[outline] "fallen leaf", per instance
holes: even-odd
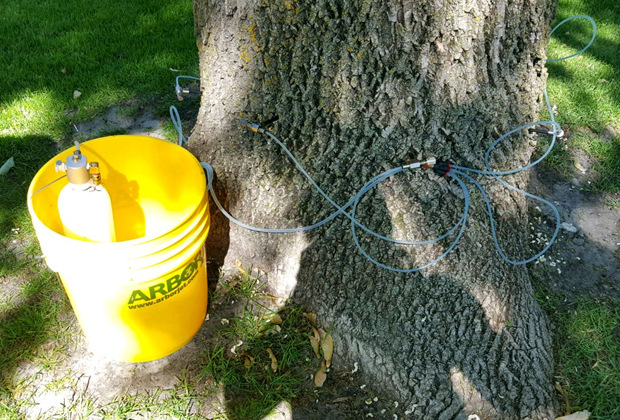
[[[254,362],[254,358],[252,356],[246,355],[244,361],[244,366],[247,368],[251,367],[252,363]]]
[[[310,338],[311,345],[314,351],[317,358],[318,359],[320,359],[320,354],[319,350],[320,344],[319,340],[316,337],[312,336]]]
[[[76,99],[77,99],[83,94],[78,90],[74,90],[73,94],[73,98]]]
[[[0,170],[0,175],[3,175],[7,173],[11,168],[15,167],[14,158],[15,157],[10,157],[5,163],[1,165]],[[13,232],[16,233],[18,232]]]
[[[333,347],[334,345],[333,340],[330,334],[327,334],[321,343],[321,348],[323,355],[324,359],[325,357],[326,366],[328,369],[331,365],[331,361],[333,353]]]
[[[237,268],[240,273],[240,274],[245,275],[247,274],[247,272],[243,267],[241,263],[237,258],[235,261],[235,264]]]
[[[239,282],[236,280],[231,280],[229,283],[225,284],[222,288],[221,295],[224,296],[232,290]]]
[[[269,321],[270,323],[275,324],[282,324],[282,319],[279,314],[275,314]]]
[[[321,339],[320,336],[320,335],[316,328],[313,326],[311,326],[311,327],[313,331],[314,337],[319,343]]]
[[[575,168],[579,170],[580,172],[585,173],[586,173],[586,169],[580,164],[581,163],[575,160],[574,163]]]
[[[67,74],[67,69],[66,68],[62,68],[61,71],[63,74]]]
[[[319,328],[318,331],[320,338],[321,341],[323,341],[326,335],[325,329],[324,331],[322,328]]]
[[[280,333],[282,329],[279,325],[276,325],[272,328],[264,329],[259,333],[258,337],[268,336],[271,335],[275,334]]]
[[[561,393],[564,399],[564,403],[566,408],[568,409],[570,406],[569,397],[567,391],[557,382],[555,382],[554,386],[557,391]],[[570,413],[570,411],[567,412]]]
[[[345,402],[350,400],[350,397],[340,397],[333,400],[332,399],[332,403],[338,403]]]
[[[314,377],[315,386],[318,387],[322,387],[327,377],[325,361],[322,361],[320,366]]]
[[[316,324],[317,319],[317,315],[314,313],[303,313],[303,316],[309,320],[313,325]]]
[[[278,361],[272,350],[269,348],[267,348],[267,351],[271,360],[271,369],[274,373],[277,372],[278,368]]]
[[[557,417],[556,420],[588,420],[591,413],[586,410],[578,412],[565,416],[559,417]]]

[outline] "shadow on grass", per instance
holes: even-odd
[[[8,382],[14,371],[21,361],[32,357],[40,346],[50,338],[50,328],[56,322],[55,317],[60,307],[66,303],[60,292],[61,288],[54,276],[30,255],[37,246],[29,224],[26,206],[26,194],[30,181],[41,165],[55,154],[54,142],[47,136],[2,136],[0,140],[0,159],[2,163],[12,156],[16,166],[0,177],[1,202],[0,207],[0,288],[3,298],[0,308],[0,353],[1,393],[4,394],[10,386]]]
[[[620,415],[620,350],[620,310],[615,302],[601,302],[580,300],[563,312],[554,315],[558,328],[557,334],[562,337],[566,337],[566,341],[558,345],[558,354],[559,374],[568,382],[567,389],[571,397],[571,410],[588,409],[599,419],[617,419]]]
[[[5,5],[0,21],[0,66],[4,70],[0,80],[0,106],[6,105],[6,115],[0,115],[0,124],[5,117],[8,125],[15,123],[18,130],[53,132],[55,136],[61,136],[69,131],[68,122],[91,117],[112,104],[140,95],[157,94],[155,103],[166,92],[166,102],[174,100],[174,77],[179,74],[170,70],[197,73],[198,60],[192,21],[192,6],[190,0],[176,1],[161,0],[124,3],[106,1],[85,5],[83,1],[74,0],[63,2],[30,2],[22,0]],[[43,116],[32,110],[31,106],[41,108]],[[82,92],[80,98],[74,98],[74,90]],[[35,103],[42,97],[43,104]]]
[[[203,371],[220,386],[224,388],[225,395],[226,415],[232,420],[261,419],[271,413],[281,401],[290,401],[299,395],[304,385],[310,383],[309,377],[311,360],[316,360],[311,347],[309,339],[311,332],[309,321],[302,316],[303,310],[299,307],[286,307],[278,312],[283,322],[278,325],[267,322],[262,318],[236,317],[230,320],[230,324],[225,334],[231,341],[226,344],[212,346],[206,351]],[[237,346],[234,355],[230,351],[230,346]],[[246,331],[255,331],[251,336],[245,337]]]
[[[620,137],[616,137],[609,141],[597,140],[590,142],[588,153],[594,156],[597,160],[593,166],[601,175],[594,183],[592,189],[600,191],[606,191],[616,193],[620,191]]]
[[[564,294],[550,290],[542,283],[535,281],[534,285],[539,302],[554,324],[554,342],[556,365],[556,378],[561,394],[562,414],[583,410],[591,411],[594,419],[617,419],[620,414],[620,311],[616,301],[612,297],[603,295],[587,298],[582,296],[576,300],[567,301]]]
[[[15,166],[4,175],[0,175],[0,242],[5,240],[11,229],[17,226],[19,218],[24,216],[26,212],[26,195],[31,180],[42,165],[56,154],[55,142],[49,136],[29,136],[0,136],[0,165],[13,156]]]
[[[0,399],[8,393],[10,398],[11,389],[17,384],[13,380],[13,375],[22,361],[37,357],[46,357],[50,354],[43,355],[39,354],[39,348],[51,339],[57,338],[55,332],[58,322],[56,318],[61,309],[68,307],[68,302],[62,294],[61,288],[55,276],[48,272],[41,272],[37,274],[29,271],[21,272],[32,276],[21,288],[22,299],[14,305],[8,304],[9,310],[0,309],[0,322],[3,326],[0,330]],[[60,348],[56,342],[49,350]]]
[[[580,104],[583,108],[600,109],[601,105],[600,95],[609,96],[616,106],[620,106],[620,91],[617,87],[618,77],[616,69],[620,66],[620,59],[617,53],[619,45],[614,34],[619,26],[620,18],[620,4],[614,0],[598,1],[586,0],[578,3],[579,8],[560,5],[558,16],[552,26],[576,13],[589,15],[596,22],[599,30],[594,42],[584,54],[600,63],[604,63],[612,69],[611,73],[607,72],[603,76],[608,81],[604,82],[594,80],[590,83],[572,83],[573,75],[566,69],[564,62],[548,63],[550,78],[565,83],[570,83],[570,89],[574,91],[572,96],[579,98]],[[592,26],[587,20],[580,18],[566,23],[552,35],[561,43],[570,47],[573,52],[579,51],[586,46],[592,35]],[[550,58],[559,58],[553,51],[549,51]],[[597,90],[601,92],[593,92],[593,86],[601,85]]]
[[[608,0],[603,2],[587,0],[581,2],[579,14],[589,15],[599,27],[599,31],[592,46],[587,50],[587,54],[599,60],[615,67],[619,60],[616,53],[618,46],[616,42],[605,35],[600,33],[600,26],[618,25],[620,21],[620,8],[615,0]],[[587,20],[580,18],[564,24],[554,32],[553,37],[556,38],[566,45],[571,47],[577,52],[586,46],[592,35],[592,26]],[[573,14],[560,6],[558,15],[552,27],[556,25],[562,20],[569,17]]]

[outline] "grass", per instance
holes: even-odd
[[[617,175],[620,171],[620,67],[620,57],[617,52],[620,41],[620,4],[615,0],[560,0],[555,24],[568,17],[578,14],[587,14],[595,20],[598,28],[598,33],[594,43],[586,52],[579,56],[565,61],[546,64],[549,71],[548,91],[552,103],[557,105],[558,112],[557,121],[572,133],[565,143],[569,151],[553,152],[546,164],[561,173],[566,174],[569,167],[573,165],[574,155],[585,154],[595,162],[593,168],[599,175],[598,179],[586,188],[597,191],[620,192],[620,179]],[[549,58],[557,58],[577,52],[589,42],[592,34],[592,27],[586,19],[575,19],[559,28],[554,34],[549,44],[548,53]]]
[[[19,401],[14,397],[21,394],[28,386],[30,378],[14,378],[15,371],[23,361],[31,361],[38,371],[50,370],[57,366],[68,346],[73,339],[71,335],[77,332],[61,321],[60,314],[69,312],[69,303],[62,293],[56,276],[48,272],[37,272],[19,273],[30,280],[21,285],[20,301],[4,303],[0,307],[0,312],[2,319],[2,328],[0,332],[0,417],[5,418],[12,418],[7,414],[19,412],[25,401]]]
[[[551,315],[556,326],[556,358],[558,382],[566,394],[569,404],[568,409],[573,412],[588,409],[592,414],[591,419],[610,420],[620,418],[620,308],[610,303],[582,300],[563,310],[551,312]]]
[[[550,290],[544,285],[549,283],[552,272],[540,266],[531,273],[536,297],[540,305],[549,317],[553,328],[553,344],[556,367],[555,372],[555,386],[561,407],[558,416],[586,410],[592,413],[590,420],[614,420],[620,418],[620,308],[615,301],[582,297],[575,301],[569,301],[563,293]]]
[[[73,378],[66,378],[63,382],[71,382],[69,387],[73,393],[71,400],[59,405],[53,414],[44,414],[35,418],[44,419],[50,418],[61,419],[122,419],[145,418],[162,418],[169,419],[182,418],[203,419],[207,418],[199,413],[202,402],[209,401],[209,395],[205,394],[200,387],[196,386],[197,379],[188,377],[183,371],[178,383],[174,388],[166,390],[157,389],[140,393],[130,392],[115,399],[105,404],[100,404],[97,400],[86,395],[82,386]],[[5,419],[22,419],[24,409],[29,405],[25,402],[17,411],[15,404],[9,405],[0,402],[0,418]],[[59,392],[67,389],[66,383],[61,383],[58,387]],[[45,390],[53,393],[54,389]],[[31,419],[36,416],[27,416]]]
[[[163,0],[123,2],[100,0],[92,3],[76,0],[57,2],[31,2],[22,0],[5,4],[0,19],[0,66],[3,70],[0,80],[0,135],[47,135],[57,141],[70,132],[70,124],[91,118],[111,105],[134,98],[148,96],[151,103],[155,102],[163,115],[167,104],[174,99],[174,77],[179,74],[169,69],[175,69],[188,74],[197,74],[198,60],[193,29],[192,3],[188,0]],[[81,97],[74,99],[75,90],[81,91]]]
[[[231,299],[245,302],[240,311],[240,315],[229,320],[229,326],[220,333],[222,344],[206,350],[203,368],[204,373],[211,379],[214,389],[224,388],[225,392],[228,419],[261,419],[270,413],[276,405],[282,401],[290,401],[300,394],[304,385],[309,383],[309,375],[316,367],[316,362],[309,340],[311,328],[309,321],[305,318],[301,307],[288,307],[278,313],[268,310],[260,301],[268,297],[256,291],[262,286],[258,280],[246,272],[221,290]],[[235,347],[234,353],[228,350],[231,345]]]
[[[228,419],[261,419],[273,411],[274,407],[282,401],[290,401],[299,395],[305,383],[309,383],[309,371],[302,368],[309,365],[311,350],[308,339],[308,334],[299,334],[296,323],[300,319],[294,318],[294,320],[285,324],[279,335],[286,338],[280,340],[272,338],[252,340],[239,358],[232,358],[226,355],[226,348],[219,346],[209,349],[205,357],[204,370],[217,384],[225,389],[227,411]],[[271,349],[278,361],[278,372],[272,372],[271,361],[267,349]]]
[[[600,174],[594,182],[591,188],[596,191],[604,191],[614,193],[620,192],[620,136],[608,140],[602,139],[598,136],[583,132],[575,134],[572,140],[574,147],[580,148],[581,150],[594,160],[593,169]]]
[[[35,360],[42,368],[49,367],[54,355],[66,348],[65,328],[57,317],[60,312],[68,310],[68,302],[56,277],[36,258],[40,253],[25,205],[26,192],[31,178],[42,164],[51,157],[53,150],[53,141],[46,136],[5,136],[0,139],[0,156],[14,156],[16,164],[8,173],[0,177],[0,191],[2,191],[2,204],[0,208],[0,283],[13,288],[14,297],[9,293],[4,296],[0,304],[0,321],[2,325],[0,332],[0,397],[6,397],[18,385],[12,381],[12,376],[17,366],[24,360]]]

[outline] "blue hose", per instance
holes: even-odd
[[[176,130],[178,134],[178,145],[182,146],[187,145],[188,141],[184,135],[183,132],[181,119],[178,111],[175,106],[170,106],[169,110],[170,116],[172,123]]]
[[[590,16],[584,15],[574,15],[559,22],[551,31],[550,36],[552,36],[555,31],[564,24],[575,19],[579,18],[583,18],[588,20],[592,26],[593,30],[592,36],[588,44],[584,48],[577,52],[571,55],[559,58],[553,59],[547,59],[546,61],[549,63],[557,62],[569,59],[579,55],[586,51],[593,43],[596,37],[597,33],[597,26],[594,20]]]
[[[423,241],[404,241],[381,235],[357,221],[355,215],[359,202],[365,194],[385,180],[407,169],[421,167],[421,163],[397,167],[383,172],[370,180],[346,203],[341,207],[316,183],[282,142],[273,134],[257,125],[241,120],[241,122],[257,133],[263,134],[274,140],[314,188],[334,207],[335,211],[325,218],[310,225],[296,228],[270,229],[248,225],[238,220],[225,210],[217,198],[213,187],[214,173],[212,166],[205,162],[201,163],[207,174],[207,186],[217,207],[230,221],[248,230],[266,233],[290,233],[308,231],[324,225],[340,215],[347,217],[351,223],[351,232],[354,243],[361,254],[375,265],[387,270],[402,273],[416,272],[435,264],[444,258],[456,247],[465,229],[470,207],[470,193],[462,178],[472,183],[480,191],[485,202],[490,221],[490,227],[495,247],[501,258],[512,265],[524,265],[537,259],[549,249],[557,237],[560,227],[560,216],[556,207],[549,201],[520,189],[504,181],[500,176],[515,174],[534,167],[547,157],[554,145],[561,127],[555,120],[546,89],[544,95],[550,117],[550,121],[539,121],[519,126],[511,130],[494,141],[486,151],[484,159],[486,170],[480,170],[451,164],[451,169],[446,175],[457,181],[463,193],[464,203],[462,216],[453,227],[439,237]],[[506,256],[499,244],[493,215],[489,198],[480,184],[466,172],[491,176],[508,188],[540,202],[551,208],[554,214],[556,223],[555,230],[550,240],[542,250],[535,255],[525,260],[515,261]],[[435,259],[418,267],[403,269],[386,265],[374,259],[362,248],[357,235],[357,227],[379,239],[400,245],[425,245],[435,243],[452,235],[458,230],[455,238],[445,251]],[[549,147],[539,159],[522,167],[501,171],[493,171],[489,162],[490,155],[497,145],[513,134],[536,125],[551,125],[552,140]],[[591,46],[596,36],[596,24],[590,16],[576,15],[560,22],[551,32],[551,35],[564,23],[577,18],[587,18],[594,28],[592,38],[586,47],[572,55],[556,59],[550,59],[546,62],[558,62],[581,54]],[[179,136],[179,146],[188,142],[183,134],[180,118],[176,107],[170,106],[170,115]],[[177,94],[179,90],[179,78],[200,79],[190,76],[178,76],[176,80]]]

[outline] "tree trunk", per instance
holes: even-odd
[[[512,128],[538,119],[545,82],[545,51],[555,6],[555,0],[406,0],[400,1],[346,0],[235,0],[219,1],[195,0],[195,24],[200,57],[202,100],[197,124],[190,139],[190,149],[215,167],[219,196],[231,213],[247,223],[264,227],[294,227],[313,223],[334,211],[307,183],[277,146],[239,124],[238,117],[257,122],[280,116],[269,129],[282,140],[321,187],[337,202],[343,204],[370,178],[387,169],[436,155],[465,166],[482,169],[485,150],[495,139]],[[207,245],[211,260],[227,269],[236,259],[262,269],[274,291],[316,311],[335,336],[336,366],[349,367],[356,361],[368,381],[395,398],[416,418],[450,419],[478,413],[482,418],[554,418],[551,341],[545,317],[535,300],[526,269],[504,263],[493,246],[483,200],[474,192],[466,231],[456,249],[436,265],[415,274],[399,274],[376,267],[355,250],[347,219],[341,216],[323,228],[305,233],[280,235],[251,232],[228,223],[212,205],[213,225]],[[454,225],[462,215],[463,201],[459,186],[426,170],[401,172],[367,194],[357,210],[358,220],[382,234],[412,241],[437,237]],[[480,180],[493,201],[500,240],[507,255],[515,259],[530,255],[526,199],[485,178]],[[409,247],[386,244],[358,232],[366,252],[382,262],[404,268],[416,267],[440,255],[449,243]],[[492,165],[500,169],[524,166],[532,151],[524,133],[492,153]],[[519,175],[506,179],[525,189],[527,177]]]

